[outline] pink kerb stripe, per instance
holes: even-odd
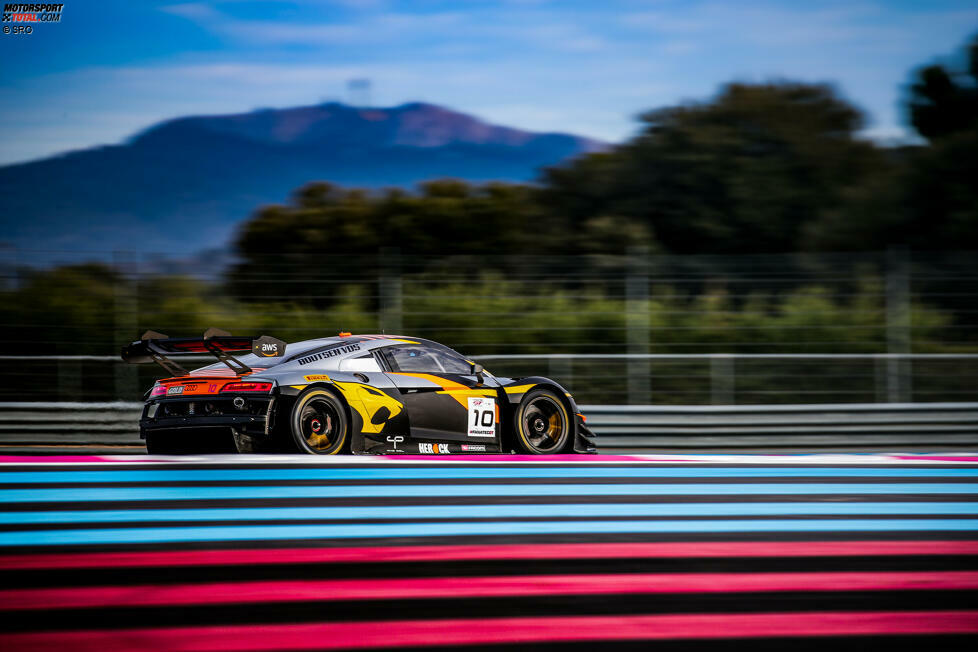
[[[5,464],[9,463],[13,464],[20,463],[82,463],[107,462],[117,461],[110,457],[98,456],[53,456],[8,456],[0,455],[0,462]],[[127,463],[131,460],[124,460]]]
[[[895,454],[891,457],[900,460],[941,461],[962,462],[978,462],[978,456],[970,455],[907,455]]]
[[[243,604],[324,601],[396,599],[468,598],[567,595],[727,593],[809,591],[978,590],[978,571],[947,571],[940,572],[666,573],[581,575],[559,575],[373,579],[258,581],[193,584],[109,586],[0,590],[0,610],[50,609],[228,604]]]
[[[656,542],[534,545],[514,544],[492,546],[476,545],[442,546],[406,546],[234,549],[166,551],[149,551],[0,555],[0,570],[184,566],[322,563],[368,563],[422,561],[559,559],[769,557],[935,555],[978,555],[978,540],[930,541],[811,541],[789,542]]]
[[[278,625],[216,626],[166,629],[139,629],[12,634],[0,637],[5,650],[100,652],[107,650],[187,650],[208,651],[231,650],[330,649],[344,648],[359,649],[398,646],[462,645],[548,642],[686,639],[721,639],[767,637],[839,636],[893,634],[957,634],[978,632],[978,611],[911,611],[907,612],[832,612],[737,614],[691,614],[437,620]]]

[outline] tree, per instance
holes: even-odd
[[[52,355],[99,354],[111,353],[117,350],[112,340],[115,327],[116,301],[118,290],[124,288],[129,291],[127,280],[114,269],[104,264],[89,263],[46,269],[26,269],[21,272],[22,285],[4,294],[0,306],[0,318],[7,326],[7,338],[24,349]]]
[[[644,129],[637,137],[611,153],[593,155],[565,167],[547,171],[544,181],[548,204],[568,213],[576,224],[596,215],[609,214],[638,220],[666,250],[675,253],[754,253],[791,251],[799,248],[803,227],[841,204],[846,187],[857,184],[881,163],[877,148],[854,137],[863,124],[862,114],[827,86],[785,82],[759,85],[730,84],[710,101],[663,108],[643,114]]]
[[[242,227],[235,245],[241,261],[229,274],[234,294],[248,299],[250,294],[268,300],[276,298],[261,289],[274,286],[279,298],[309,298],[321,305],[330,305],[352,284],[375,282],[388,266],[399,264],[389,254],[395,250],[417,273],[449,257],[476,256],[476,263],[470,266],[473,272],[502,268],[501,256],[526,253],[538,246],[537,253],[552,252],[556,245],[527,186],[496,184],[476,186],[450,179],[424,183],[415,195],[396,189],[375,196],[361,190],[344,190],[326,183],[314,183],[297,190],[290,205],[264,207]],[[375,296],[375,290],[365,290],[364,295]],[[454,270],[464,275],[468,267]]]
[[[978,128],[978,36],[965,47],[966,66],[958,69],[937,65],[926,66],[916,73],[916,79],[910,88],[909,110],[911,123],[921,136],[933,141],[953,134]]]
[[[978,86],[978,38],[966,46],[967,71],[953,71],[940,66],[927,66],[916,73],[918,81],[912,86],[907,108],[913,126],[931,142],[923,147],[906,147],[887,151],[887,163],[877,168],[867,182],[847,190],[843,204],[806,228],[810,241],[817,249],[858,249],[881,248],[891,244],[903,244],[918,250],[958,250],[978,248]]]

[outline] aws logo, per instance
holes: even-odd
[[[286,347],[286,342],[267,336],[263,336],[252,341],[252,351],[254,355],[267,358],[274,357],[280,357],[284,355]]]

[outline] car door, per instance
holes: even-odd
[[[354,400],[363,420],[362,431],[363,435],[382,434],[400,437],[397,441],[402,442],[408,431],[408,417],[400,400],[400,393],[383,369],[380,362],[372,352],[355,358],[345,358],[339,364],[339,370],[355,377],[357,382],[343,381],[334,377],[333,382],[346,392],[347,401]]]
[[[481,379],[473,374],[471,364],[450,350],[415,344],[404,344],[384,348],[381,352],[389,369],[387,375],[400,392],[408,413],[411,439],[462,442],[474,444],[494,444],[498,442],[500,431],[498,393],[499,382],[486,373]]]

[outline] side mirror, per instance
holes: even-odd
[[[484,371],[484,367],[480,364],[476,363],[471,363],[471,371],[473,375],[475,375],[480,385],[484,383],[484,379],[483,375]]]

